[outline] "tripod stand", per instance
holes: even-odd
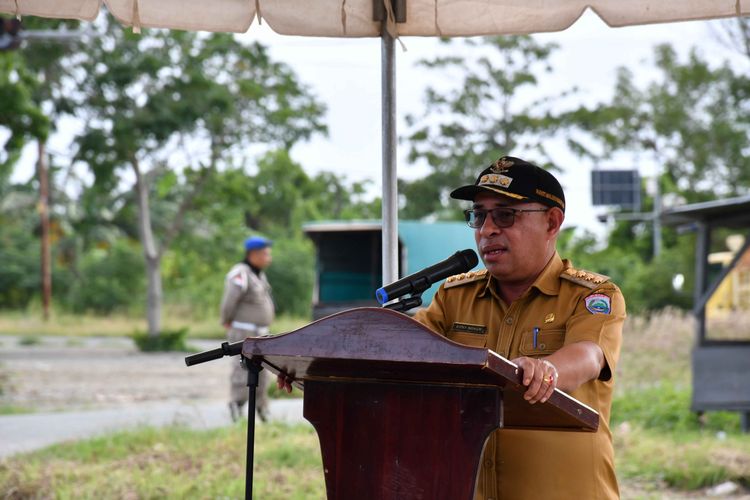
[[[242,356],[242,349],[243,341],[233,343],[223,342],[219,348],[187,356],[185,360],[187,367],[228,356],[241,355],[240,363],[244,365],[247,370],[248,404],[248,418],[246,454],[245,499],[252,500],[254,451],[256,395],[259,379],[259,373],[263,368],[259,362],[253,359]]]

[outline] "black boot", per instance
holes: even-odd
[[[230,415],[233,422],[237,422],[242,416],[242,407],[244,406],[244,402],[232,401],[228,405],[229,407]]]

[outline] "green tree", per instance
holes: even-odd
[[[260,233],[274,240],[274,262],[268,271],[279,313],[309,315],[314,265],[314,247],[302,231],[303,222],[320,219],[372,217],[379,209],[379,200],[364,201],[365,188],[361,183],[351,183],[333,173],[323,172],[310,177],[298,163],[293,161],[284,149],[264,154],[252,175],[239,168],[224,170],[213,176],[195,202],[196,210],[174,246],[180,250],[167,252],[164,268],[165,286],[172,290],[173,298],[196,304],[191,310],[207,314],[215,314],[222,291],[223,277],[231,265],[243,258],[242,241],[251,234]]]
[[[182,230],[195,198],[214,174],[221,169],[250,163],[253,147],[287,147],[326,129],[320,120],[324,109],[297,80],[289,68],[270,59],[265,48],[259,44],[244,45],[228,34],[203,34],[149,30],[140,35],[129,33],[108,19],[104,19],[84,51],[76,55],[69,71],[67,105],[86,125],[77,141],[78,151],[76,159],[89,167],[95,176],[94,190],[98,192],[118,192],[129,189],[136,208],[138,235],[142,245],[147,279],[147,314],[149,335],[157,335],[160,329],[162,290],[160,267],[163,254]],[[177,182],[180,174],[190,182]],[[133,178],[132,186],[126,179]]]
[[[36,200],[34,194],[30,190],[14,189],[5,189],[0,199],[0,263],[0,308],[22,308],[27,306],[39,288],[39,247],[35,233],[37,222],[33,208]]]
[[[456,186],[474,180],[479,169],[503,154],[514,154],[538,161],[541,165],[550,165],[549,158],[543,142],[557,129],[558,119],[552,105],[565,95],[536,98],[533,93],[538,83],[538,74],[552,71],[548,58],[556,46],[552,44],[543,44],[529,36],[506,36],[464,40],[460,42],[446,41],[451,49],[449,55],[423,60],[420,64],[437,73],[435,83],[426,90],[425,111],[421,116],[407,115],[408,135],[401,139],[409,144],[409,162],[425,162],[432,171],[423,178],[409,182],[401,181],[399,186],[403,201],[402,216],[409,218],[418,218],[430,215],[453,218],[460,217],[456,204],[449,204],[448,192]]]
[[[133,297],[143,293],[142,269],[144,264],[135,241],[119,238],[111,246],[104,248],[93,248],[82,257],[78,270],[86,279],[74,281],[66,298],[70,309],[76,313],[89,312],[104,314],[119,310],[128,310],[128,306],[133,306]]]
[[[0,129],[6,129],[7,135],[0,158],[0,183],[5,184],[7,181],[24,145],[31,140],[45,141],[49,133],[50,121],[41,109],[40,103],[33,98],[40,84],[21,56],[15,51],[10,52],[0,52]]]
[[[653,168],[657,189],[652,197],[642,192],[646,212],[654,210],[656,192],[667,204],[692,203],[750,193],[750,160],[745,153],[750,147],[750,100],[750,78],[725,61],[704,58],[697,49],[692,49],[686,57],[679,57],[674,48],[668,45],[655,47],[654,58],[655,69],[650,80],[643,84],[629,68],[620,68],[612,99],[608,102],[579,109],[569,115],[570,123],[584,135],[571,137],[569,143],[575,151],[600,163],[613,159]],[[636,256],[641,263],[632,262],[629,271],[619,282],[629,298],[629,306],[641,310],[656,309],[667,305],[688,306],[691,298],[671,287],[672,277],[678,273],[684,274],[689,285],[693,279],[693,238],[679,238],[674,229],[662,227],[660,237],[664,251],[654,258],[653,237],[654,226],[649,222],[620,221],[608,237],[608,255]]]
[[[726,62],[719,64],[702,58],[694,48],[683,62],[670,45],[661,45],[655,49],[656,72],[653,79],[642,88],[636,82],[634,73],[630,69],[620,68],[613,98],[610,102],[591,108],[584,108],[570,115],[597,141],[593,148],[573,139],[570,143],[582,154],[605,160],[624,153],[632,157],[635,164],[651,163],[660,171],[660,188],[663,193],[674,192],[688,202],[698,202],[714,199],[716,194],[727,196],[746,194],[750,189],[750,159],[746,153],[750,147],[750,78],[737,72]]]
[[[626,299],[629,313],[644,313],[670,306],[688,309],[692,302],[692,295],[684,290],[689,290],[692,285],[693,275],[693,261],[692,248],[694,241],[693,237],[670,242],[664,252],[654,259],[645,258],[636,251],[631,244],[618,244],[611,238],[605,248],[591,232],[576,236],[574,229],[565,229],[558,240],[558,248],[560,253],[573,261],[576,266],[609,276],[621,289]],[[676,274],[682,274],[687,278],[683,290],[674,290],[673,279]]]
[[[54,187],[46,189],[50,177],[47,166],[46,142],[52,130],[57,111],[48,83],[56,81],[59,58],[71,48],[54,40],[40,40],[33,37],[37,29],[49,30],[63,25],[68,26],[78,23],[31,18],[24,21],[24,42],[20,48],[7,52],[0,52],[0,136],[6,133],[0,152],[0,199],[9,199],[25,190],[26,186],[9,186],[9,179],[18,162],[22,148],[30,142],[37,142],[38,164],[35,203],[40,224],[35,225],[34,237],[39,241],[44,237],[42,246],[44,250],[36,262],[16,284],[26,283],[47,284],[52,274],[48,234],[50,223],[49,200],[58,198],[49,194],[55,192]],[[24,215],[24,222],[12,218],[5,227],[10,231],[27,221]],[[48,311],[46,302],[48,289],[44,286],[45,320]],[[24,245],[23,256],[28,256],[30,250],[29,245]],[[10,266],[0,271],[0,275],[11,270]],[[41,260],[42,272],[38,269]]]

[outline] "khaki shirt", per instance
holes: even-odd
[[[601,416],[597,433],[516,430],[500,429],[494,432],[486,443],[481,460],[475,499],[511,498],[515,500],[530,499],[604,499],[619,498],[609,420],[616,364],[619,356],[623,324],[626,316],[624,299],[619,289],[604,276],[574,269],[556,253],[535,282],[524,295],[507,306],[497,295],[498,282],[484,270],[450,278],[440,287],[429,307],[416,312],[415,319],[448,338],[465,345],[486,347],[509,359],[521,356],[544,357],[571,343],[590,340],[602,348],[607,365],[598,378],[582,385],[570,395],[598,411]],[[539,332],[534,344],[534,329]]]
[[[221,306],[221,323],[226,324],[234,321],[253,324],[260,327],[268,326],[274,320],[275,310],[271,294],[271,287],[263,271],[257,276],[246,263],[238,263],[232,267],[225,279],[224,291]]]

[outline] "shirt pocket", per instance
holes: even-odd
[[[447,335],[446,335],[448,339],[466,346],[477,347],[485,347],[486,343],[487,335],[485,334],[462,332],[453,331],[449,331]]]
[[[519,347],[519,352],[521,355],[533,357],[547,355],[554,353],[564,345],[565,333],[565,329],[547,330],[539,329],[536,335],[536,344],[534,337],[534,330],[524,332],[521,343]]]

